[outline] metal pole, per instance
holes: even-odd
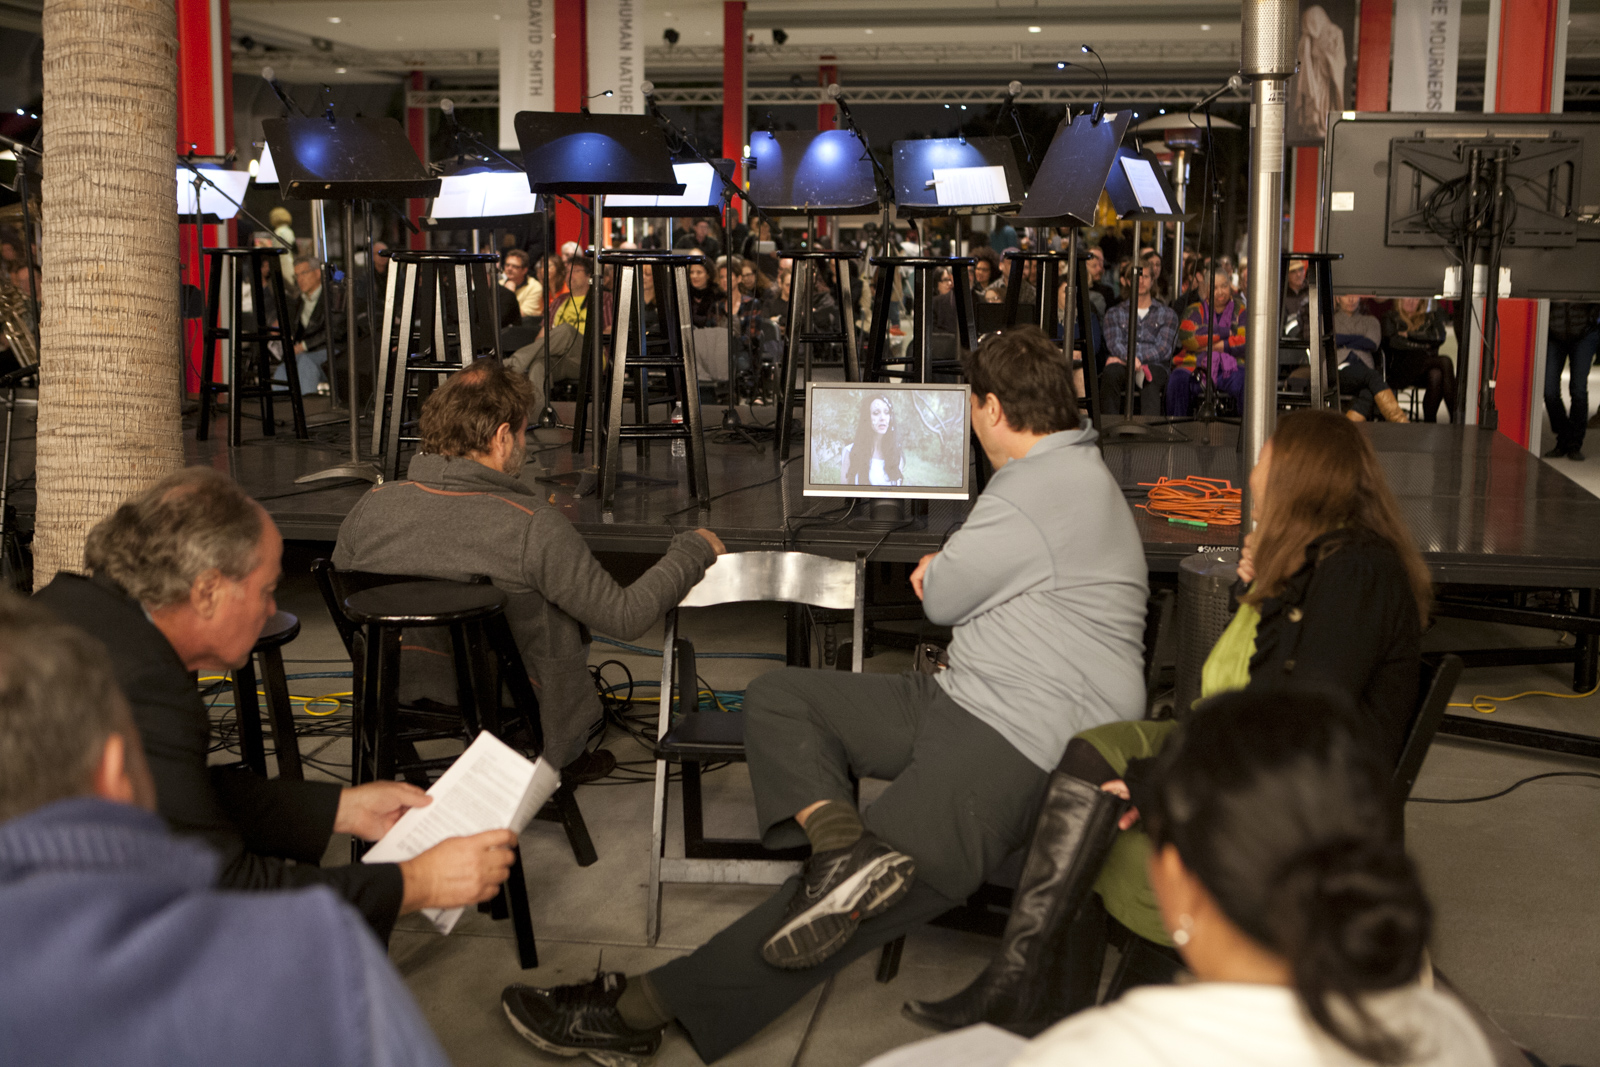
[[[1169,277],[1174,295],[1182,295],[1184,282],[1183,276],[1185,228],[1185,220],[1181,216],[1174,221],[1174,233],[1172,245],[1172,266]],[[1174,152],[1172,179],[1179,213],[1186,211],[1186,189],[1188,166],[1188,152],[1186,146],[1176,146]]]
[[[1241,73],[1252,82],[1252,115],[1250,147],[1249,256],[1251,267],[1247,297],[1246,397],[1244,407],[1243,470],[1252,469],[1275,426],[1276,347],[1279,315],[1278,264],[1281,255],[1286,81],[1295,69],[1295,49],[1299,16],[1297,0],[1243,0]],[[1244,529],[1251,528],[1247,510]]]

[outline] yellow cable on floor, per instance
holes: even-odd
[[[1569,694],[1544,691],[1528,691],[1506,696],[1496,696],[1485,694],[1475,694],[1470,703],[1451,702],[1446,707],[1470,708],[1483,714],[1490,714],[1497,710],[1496,705],[1505,703],[1531,696],[1542,696],[1560,699],[1578,699],[1591,696],[1600,691],[1600,684],[1586,692]]]

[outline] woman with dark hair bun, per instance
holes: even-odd
[[[1008,1067],[1359,1067],[1491,1067],[1495,1058],[1463,1004],[1432,986],[1424,954],[1431,928],[1430,905],[1386,809],[1389,768],[1358,735],[1362,727],[1338,700],[1304,692],[1246,691],[1219,696],[1177,730],[1158,758],[1132,763],[1127,780],[1154,846],[1149,873],[1163,922],[1196,982],[1134,988],[1114,1003],[1063,1020],[1020,1050]]]
[[[897,486],[903,484],[902,455],[892,398],[883,392],[867,395],[863,400],[853,443],[846,451],[842,460],[845,484],[862,485]]]
[[[1335,699],[1302,692],[1251,691],[1220,696],[1184,724],[1157,759],[1131,765],[1128,776],[1154,847],[1149,871],[1163,920],[1197,983],[1136,988],[1112,1006],[1078,1015],[1042,1035],[1011,1067],[1099,1063],[1299,1067],[1367,1064],[1468,1067],[1493,1064],[1487,1043],[1460,1003],[1422,981],[1432,915],[1419,879],[1387,814],[1389,768],[1359,736],[1362,726]]]

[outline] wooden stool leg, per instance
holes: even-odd
[[[687,334],[680,356],[683,404],[688,435],[687,456],[689,462],[690,490],[697,498],[702,509],[709,506],[710,493],[705,448],[703,419],[698,382],[698,363],[692,329]]]
[[[383,428],[385,424],[386,405],[391,400],[392,349],[397,340],[400,348],[399,359],[403,362],[409,326],[405,326],[397,333],[395,329],[396,290],[401,270],[409,271],[410,266],[398,267],[391,261],[390,269],[385,272],[387,277],[379,344],[376,354],[376,369],[374,381],[374,407],[371,449],[375,456],[380,455],[383,447]]]
[[[393,373],[393,382],[390,398],[385,460],[386,476],[390,481],[401,478],[400,445],[400,433],[404,415],[410,378],[408,367],[413,338],[417,341],[417,349],[422,347],[422,336],[412,324],[419,284],[417,264],[407,264],[401,316],[401,343],[397,350]]]
[[[256,773],[266,777],[264,744],[257,691],[257,683],[253,656],[232,672],[232,686],[235,698],[235,716],[240,739],[240,746],[243,762]]]
[[[304,776],[298,745],[290,696],[280,647],[272,646],[260,650],[262,676],[271,726],[279,778],[302,780]]]
[[[862,382],[862,377],[859,356],[858,340],[856,335],[854,290],[851,284],[849,262],[842,260],[834,260],[838,276],[838,289],[841,295],[841,319],[845,340],[845,368],[846,380],[850,382]]]
[[[516,940],[519,963],[522,969],[532,969],[538,967],[538,957],[519,845],[514,851],[513,863],[507,881],[501,889],[507,898]]]
[[[613,329],[613,357],[610,369],[609,390],[610,394],[605,428],[596,425],[596,434],[605,433],[606,442],[603,452],[602,487],[601,498],[603,508],[613,508],[620,461],[621,425],[627,380],[629,337],[633,321],[634,304],[633,293],[636,282],[637,267],[625,263],[619,272],[617,302],[619,315]],[[638,325],[642,336],[643,321]]]
[[[888,312],[893,282],[893,272],[884,267],[879,267],[879,272],[874,282],[875,295],[868,340],[868,362],[865,380],[881,381],[888,377],[889,348],[888,341]]]
[[[209,272],[210,293],[205,305],[205,317],[203,325],[201,369],[199,385],[199,410],[196,434],[197,441],[208,441],[211,422],[214,416],[215,393],[211,386],[215,376],[216,343],[218,338],[218,306],[216,302],[221,291],[222,256],[213,252]]]
[[[285,372],[295,436],[300,440],[309,439],[304,407],[303,392],[286,317],[287,304],[282,275],[275,259],[267,261],[271,264],[272,290],[279,320],[270,332],[276,333],[284,356]],[[270,351],[269,328],[263,313],[258,311],[258,333],[263,350]],[[262,301],[261,272],[252,261],[255,307],[264,308],[266,304]]]

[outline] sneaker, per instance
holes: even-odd
[[[1543,458],[1560,458],[1567,455],[1568,450],[1564,446],[1558,445],[1543,453]]]
[[[1566,458],[1572,461],[1579,462],[1583,462],[1586,457],[1580,449],[1574,448],[1566,453]]]
[[[618,972],[600,974],[590,982],[542,989],[515,983],[502,992],[502,1008],[515,1030],[535,1047],[547,1053],[570,1058],[585,1055],[603,1067],[629,1067],[646,1062],[658,1051],[665,1026],[644,1030],[633,1030],[623,1019],[615,1007],[626,985],[626,978]]]
[[[771,965],[785,969],[802,969],[816,966],[840,950],[852,936],[862,920],[878,915],[900,900],[911,887],[915,871],[914,859],[890,847],[871,833],[866,833],[851,847],[813,854],[806,863],[802,886],[795,893],[778,928],[762,946],[762,957]]]

